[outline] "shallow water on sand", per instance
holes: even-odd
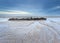
[[[56,18],[53,19],[49,18],[47,19],[49,20],[43,21],[8,21],[8,19],[3,19],[5,20],[1,19],[0,20],[0,43],[60,43],[60,24],[58,23],[60,23],[58,19]],[[55,21],[55,19],[56,19],[56,20]]]

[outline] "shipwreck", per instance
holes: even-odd
[[[30,17],[31,18],[9,18],[9,20],[46,20],[46,18],[42,17],[38,18],[34,18]]]

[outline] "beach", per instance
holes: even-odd
[[[33,21],[35,20],[29,21],[24,20],[26,21],[9,21],[6,19],[1,21],[0,19],[0,43],[60,43],[60,18],[47,18],[47,20],[39,20]]]

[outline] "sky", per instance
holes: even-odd
[[[29,15],[38,16],[49,16],[47,15],[51,16],[55,16],[55,15],[59,16],[60,14],[60,0],[0,0],[0,18],[1,16],[5,16],[9,15],[10,16],[11,15],[16,16],[14,15],[18,16],[22,16],[20,15],[27,16],[25,15],[31,16]]]

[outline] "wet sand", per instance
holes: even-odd
[[[0,43],[60,43],[60,21],[59,23],[60,19],[60,18],[54,18],[56,19],[49,18],[49,19],[45,21],[46,20],[42,21],[10,21],[0,22]]]

